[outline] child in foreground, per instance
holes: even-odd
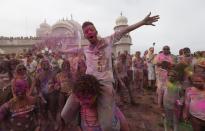
[[[82,131],[103,131],[100,124],[98,117],[97,108],[97,100],[101,94],[101,90],[100,88],[101,84],[99,82],[94,76],[90,75],[84,75],[77,79],[73,89],[73,93],[75,94],[78,99],[80,103],[80,122],[81,120],[80,126]],[[118,107],[114,106],[115,107],[112,107],[114,111],[114,115],[112,119],[112,131],[128,131],[128,125],[123,114],[121,112]]]
[[[186,89],[185,100],[185,110],[183,116],[186,121],[191,120],[191,123],[194,131],[204,131],[205,129],[205,87],[204,82],[205,84],[204,76],[200,74],[194,74],[192,77],[192,79],[193,87],[188,88]]]
[[[176,71],[174,70],[170,70],[168,73],[168,79],[165,90],[164,89],[163,99],[163,103],[165,114],[165,119],[164,123],[165,131],[167,131],[169,126],[170,127],[174,130],[172,131],[179,131],[178,127],[179,123],[179,120],[175,112],[176,101],[179,100],[182,95],[181,85],[178,80],[178,75]]]

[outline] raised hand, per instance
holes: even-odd
[[[120,30],[120,32],[122,35],[120,36],[122,36],[140,27],[144,25],[150,25],[155,26],[153,23],[158,21],[159,17],[159,15],[153,16],[151,16],[151,11],[143,20],[136,23],[132,25],[126,27]]]
[[[153,23],[158,21],[159,17],[160,19],[159,15],[151,16],[151,11],[142,21],[144,25],[150,25],[155,26]]]

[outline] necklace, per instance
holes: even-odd
[[[11,106],[11,110],[17,110],[25,107],[29,105],[29,102],[26,97],[21,100],[19,100],[15,97],[13,101],[12,102]]]

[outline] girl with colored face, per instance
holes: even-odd
[[[81,105],[80,111],[81,123],[81,127],[82,131],[88,131],[86,130],[92,131],[96,131],[94,130],[101,131],[102,131],[100,125],[98,121],[97,112],[97,107],[96,102],[97,104],[96,98],[95,100],[93,99],[100,95],[100,85],[98,81],[94,76],[88,75],[83,75],[77,79],[75,84],[74,85],[73,92],[76,96],[80,102],[80,107]]]
[[[82,105],[91,106],[97,105],[96,104],[96,100],[98,96],[99,98],[100,94],[100,89],[101,91],[100,86],[101,86],[99,82],[94,76],[90,75],[83,75],[81,76],[77,79],[75,84],[74,85],[73,91],[76,96],[77,96],[80,101]]]
[[[13,82],[13,89],[15,96],[7,102],[1,106],[0,107],[0,123],[3,123],[4,121],[5,129],[6,130],[25,131],[29,131],[27,130],[33,131],[37,128],[38,124],[38,114],[36,108],[37,110],[37,99],[31,96],[28,96],[26,93],[28,87],[28,83],[24,80],[19,79],[14,81]]]
[[[189,120],[190,118],[192,126],[194,131],[201,131],[205,129],[205,88],[204,83],[205,85],[204,77],[200,74],[194,74],[192,77],[192,81],[193,87],[191,87],[186,90],[185,101],[185,105],[184,118],[185,120]]]
[[[204,79],[202,77],[198,76],[194,76],[194,78],[192,80],[192,84],[197,88],[201,90],[204,90],[205,86]]]
[[[14,81],[14,90],[13,88],[15,96],[19,99],[23,99],[26,95],[26,92],[28,88],[28,83],[24,80],[18,80]]]
[[[29,84],[27,90],[27,94],[30,95],[33,93],[34,86],[33,88],[32,84],[32,79],[30,74],[28,74],[26,67],[22,64],[18,64],[20,65],[17,65],[15,73],[13,80],[13,81],[18,80],[23,80],[27,82]]]

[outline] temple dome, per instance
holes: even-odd
[[[127,25],[128,21],[126,17],[124,16],[122,16],[122,13],[116,20],[116,26]]]
[[[40,24],[40,28],[46,28],[50,29],[50,25],[48,23],[47,25],[46,19],[44,22]]]
[[[59,32],[60,30],[62,31],[64,30],[66,34],[64,35],[67,35],[69,37],[73,37],[77,35],[78,35],[78,32],[81,38],[83,36],[83,32],[80,24],[77,22],[73,20],[67,20],[61,19],[63,20],[60,20],[53,25],[52,28],[52,32]]]
[[[44,22],[40,24],[40,28],[37,28],[36,31],[36,36],[39,37],[44,37],[48,36],[51,30],[51,28],[49,24],[47,24],[46,19]]]

